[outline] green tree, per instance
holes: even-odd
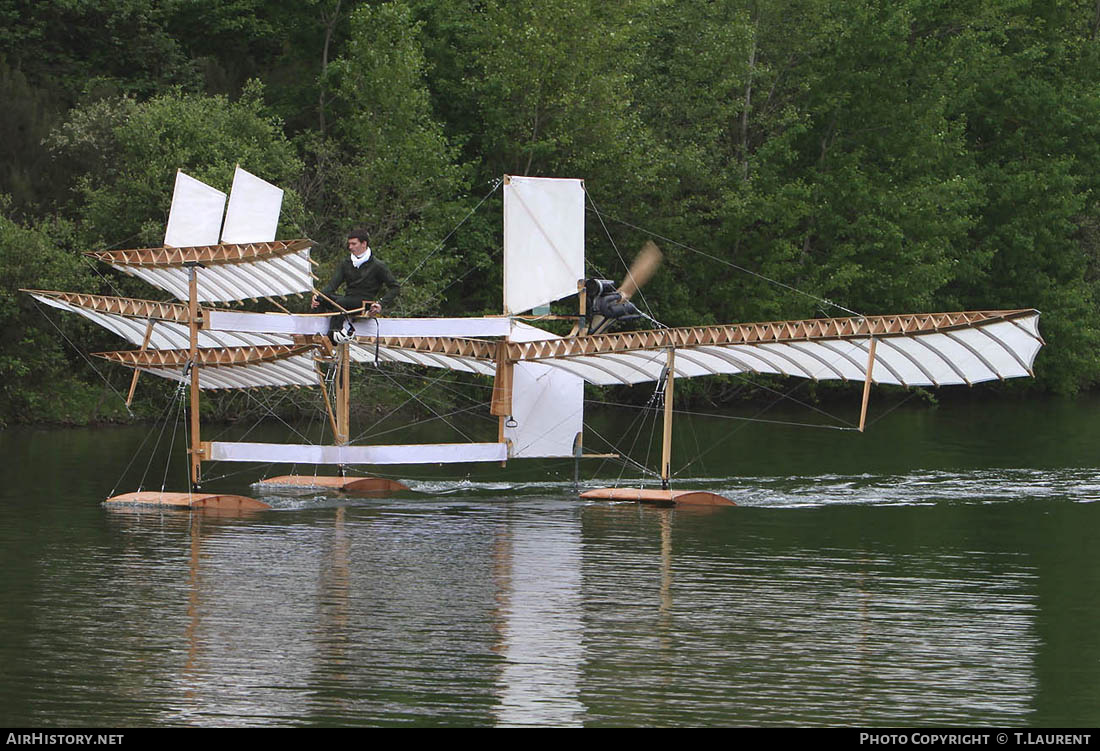
[[[49,230],[64,235],[68,230],[63,224],[50,228],[21,226],[4,215],[5,201],[0,201],[0,276],[4,281],[0,294],[0,426],[29,420],[85,421],[93,415],[102,387],[88,384],[93,375],[65,340],[79,340],[88,327],[79,319],[52,315],[19,289],[80,289],[89,287],[89,269],[77,253],[63,248],[51,239]],[[46,320],[43,313],[56,323],[57,328]],[[80,376],[90,379],[86,384]]]
[[[641,3],[610,4],[579,0],[552,0],[548,2],[475,2],[445,3],[415,2],[416,11],[423,24],[433,106],[446,120],[446,132],[474,171],[472,184],[484,191],[504,174],[583,178],[597,200],[625,216],[641,213],[655,168],[644,127],[632,109],[632,68],[637,49],[632,15]],[[499,312],[501,302],[499,197],[464,228],[472,243],[466,262],[477,270],[462,281],[458,296],[473,307]],[[590,214],[588,255],[594,273],[621,274],[626,270],[605,238],[599,221]],[[637,248],[634,238],[619,235],[630,247]]]
[[[253,82],[237,102],[222,96],[193,95],[177,91],[142,102],[129,98],[104,99],[72,111],[67,121],[53,133],[48,143],[56,157],[70,160],[79,172],[73,211],[78,218],[81,239],[92,249],[161,245],[177,169],[222,190],[228,190],[236,164],[287,190],[301,174],[302,163],[282,131],[281,123],[264,111],[262,85]],[[279,237],[300,236],[303,217],[301,204],[292,189],[285,195]]]
[[[321,235],[336,249],[327,255],[326,273],[342,255],[346,230],[361,226],[372,232],[372,243],[400,279],[414,274],[398,303],[403,309],[421,312],[439,306],[438,294],[453,275],[456,262],[452,248],[439,248],[439,243],[464,214],[464,171],[455,161],[456,154],[432,115],[424,77],[426,64],[418,36],[419,26],[403,2],[359,7],[350,17],[350,34],[344,54],[327,67],[332,117],[329,136],[317,142],[323,151],[326,185],[314,210],[323,223]]]
[[[967,117],[967,140],[978,165],[986,199],[972,236],[974,261],[959,279],[958,295],[965,305],[999,307],[1035,307],[1045,312],[1041,327],[1049,346],[1038,362],[1038,373],[1047,387],[1065,393],[1095,382],[1100,372],[1095,243],[1090,244],[1090,230],[1100,218],[1096,194],[1100,183],[1100,51],[1097,44],[1097,18],[1095,4],[1080,2],[1013,4],[997,10],[993,51],[959,105]]]
[[[705,317],[765,318],[844,314],[822,297],[868,313],[928,307],[951,276],[952,254],[967,242],[972,212],[981,195],[965,152],[962,125],[947,104],[965,67],[950,36],[914,36],[920,3],[825,3],[814,0],[783,0],[714,5],[689,1],[654,6],[650,49],[643,57],[644,117],[664,148],[669,190],[658,198],[662,221],[718,262],[674,252],[672,259],[688,289],[707,289],[704,297],[669,289],[674,311]],[[796,296],[720,262],[733,263],[809,293]]]

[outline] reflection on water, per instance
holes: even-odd
[[[724,552],[675,550],[671,559],[672,596],[654,591],[651,603],[616,599],[614,609],[615,623],[635,619],[652,623],[652,633],[632,642],[589,644],[589,654],[606,656],[605,675],[591,674],[590,709],[635,723],[675,724],[685,712],[701,723],[833,725],[967,724],[980,717],[988,725],[1026,723],[1035,689],[1033,655],[1039,646],[1034,627],[1036,605],[1034,571],[1016,556],[965,555],[935,548],[911,554],[832,547],[776,546],[756,544],[726,548]],[[587,598],[613,597],[614,584],[597,575],[611,562],[599,556],[585,563],[593,574]],[[680,511],[651,511],[654,527],[685,524]],[[643,549],[631,564],[639,569],[664,565],[664,557]],[[634,672],[629,696],[617,691],[612,675]],[[596,620],[594,633],[615,634],[612,624]]]
[[[734,497],[740,508],[689,510],[578,501],[570,484],[540,476],[455,482],[422,475],[402,497],[360,501],[307,494],[264,497],[277,508],[242,518],[102,509],[103,479],[56,448],[65,432],[1,435],[17,465],[35,469],[14,479],[0,498],[0,561],[5,567],[0,625],[0,719],[11,725],[51,726],[470,725],[1031,725],[1095,725],[1100,719],[1100,639],[1096,636],[1097,602],[1100,471],[1080,466],[994,469],[945,465],[899,471],[889,461],[861,472],[717,474],[692,483]],[[101,461],[112,434],[86,444],[90,462]]]
[[[579,698],[584,656],[583,598],[581,577],[582,555],[580,528],[571,514],[563,520],[521,521],[510,525],[497,542],[501,549],[497,578],[499,610],[500,650],[504,663],[496,680],[496,691],[499,702],[494,711],[497,724],[508,726],[523,725],[572,726],[582,724],[585,709]]]
[[[1100,469],[1035,470],[1029,469],[998,469],[994,470],[944,471],[916,471],[901,475],[840,475],[826,474],[814,476],[718,478],[692,478],[691,484],[726,496],[739,505],[779,508],[799,508],[841,504],[884,505],[927,505],[945,502],[996,503],[1008,500],[1036,499],[1065,500],[1087,503],[1100,500]]]

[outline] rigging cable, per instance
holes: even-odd
[[[603,217],[599,211],[586,187],[584,187],[585,193],[589,200],[593,211],[599,220],[602,227],[607,237],[620,261],[629,274],[631,265],[627,263],[613,239],[604,221]],[[636,291],[646,310],[649,314],[647,318],[654,320],[652,317],[652,311],[640,288]]]
[[[730,431],[723,437],[715,441],[704,451],[693,459],[682,466],[674,474],[678,476],[709,453],[722,444],[746,426],[743,425]],[[754,415],[755,418],[769,410],[788,395],[784,395],[766,406]],[[853,431],[858,431],[858,427],[825,426],[821,427],[831,427],[836,430]],[[788,394],[803,385],[801,383],[795,386]]]
[[[406,390],[405,394],[409,394],[405,401],[392,409],[385,415],[366,428],[352,440],[354,441],[359,440],[369,434],[374,435],[379,435],[403,428],[396,428],[380,433],[376,432],[376,428],[408,404],[415,400],[419,402],[418,396],[423,393],[436,384],[449,372],[445,370],[438,378],[433,379],[419,391],[415,394],[411,394]],[[434,417],[429,420],[438,419]],[[422,378],[427,378],[427,376],[422,376]]]
[[[384,370],[378,370],[382,375],[400,388],[400,389],[427,409],[434,415],[458,433],[469,442],[475,442],[468,435],[440,414],[430,405],[426,401],[422,400],[416,395],[412,394],[399,380],[392,377]]]
[[[134,462],[141,453],[144,447],[163,420],[166,420],[169,412],[175,405],[174,399],[167,402],[158,418],[153,422],[152,426],[145,436],[118,478],[109,495],[114,496],[117,492],[118,487]],[[155,453],[156,447],[155,445],[152,452]],[[145,471],[148,472],[148,465]],[[163,426],[160,431],[163,432]]]
[[[719,414],[675,409],[673,414],[715,418],[720,419],[795,427],[825,429],[852,432],[858,432],[858,427],[808,423],[788,421],[763,419],[733,415],[723,415]],[[648,409],[648,406],[598,400],[587,400],[591,403],[621,408],[634,409]]]
[[[401,285],[403,285],[433,256],[444,247],[447,240],[480,208],[482,204],[497,191],[503,182],[503,178],[497,178],[494,184],[490,190],[473,209],[471,209],[461,221],[456,225],[450,231],[428,255],[402,280]]]
[[[610,216],[610,220],[646,234],[689,251],[703,256],[763,280],[767,282],[841,310],[855,317],[863,318],[863,315],[831,300],[799,289],[742,266],[733,263],[685,244],[620,219]]]
[[[128,414],[134,418],[134,414],[131,409],[126,403],[126,399],[95,366],[94,364],[85,354],[82,349],[78,348],[52,320],[45,312],[39,302],[35,299],[35,303],[40,313],[62,337],[70,347],[78,353],[87,363],[92,369],[122,401]]]
[[[153,459],[163,437],[164,431],[168,423],[168,411],[174,407],[178,412],[179,406],[182,402],[184,392],[186,387],[185,383],[181,381],[175,392],[172,400],[169,404],[163,416],[164,417],[156,443],[150,453],[146,467],[138,484],[138,488],[139,492],[144,489],[146,477],[151,466]],[[173,425],[174,431],[177,425]]]
[[[168,470],[170,466],[172,454],[174,449],[175,438],[183,411],[184,400],[183,395],[185,382],[181,381],[179,388],[180,397],[177,402],[176,420],[171,433],[171,441],[166,456],[165,470],[162,480],[161,493],[165,492]],[[188,489],[188,494],[191,495],[198,484],[191,481],[191,473],[190,460],[184,463],[185,485]],[[190,440],[189,421],[184,420],[184,446],[191,446]],[[185,373],[194,365],[189,364]],[[202,480],[201,476],[197,479]]]

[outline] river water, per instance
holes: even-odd
[[[739,503],[737,509],[671,509],[578,500],[571,461],[512,463],[507,467],[413,468],[402,474],[413,490],[391,498],[359,500],[319,495],[262,495],[275,509],[244,516],[106,510],[101,499],[142,486],[184,489],[185,465],[138,454],[151,428],[13,429],[0,433],[7,471],[0,497],[0,554],[4,568],[0,617],[0,723],[21,726],[539,725],[544,726],[1095,726],[1100,724],[1100,461],[1100,402],[1081,400],[967,402],[930,408],[909,403],[881,417],[866,434],[689,416],[678,417],[674,467],[683,470],[675,487],[714,489]],[[615,464],[586,459],[579,470],[584,487],[629,481]],[[607,408],[592,418],[597,433],[630,443],[629,418]],[[211,488],[247,493],[260,472],[232,466]],[[636,459],[657,464],[649,432],[633,442]],[[180,440],[161,436],[159,451],[179,454]],[[798,420],[806,414],[772,409],[766,418]],[[272,438],[279,426],[266,425],[249,439]],[[586,449],[607,450],[590,436]]]

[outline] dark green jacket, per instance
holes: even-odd
[[[397,296],[400,290],[400,284],[385,264],[372,253],[372,258],[357,269],[346,256],[332,278],[322,291],[329,297],[333,296],[342,284],[346,284],[346,296],[378,301],[387,307]],[[387,292],[381,299],[377,296],[384,285]]]

